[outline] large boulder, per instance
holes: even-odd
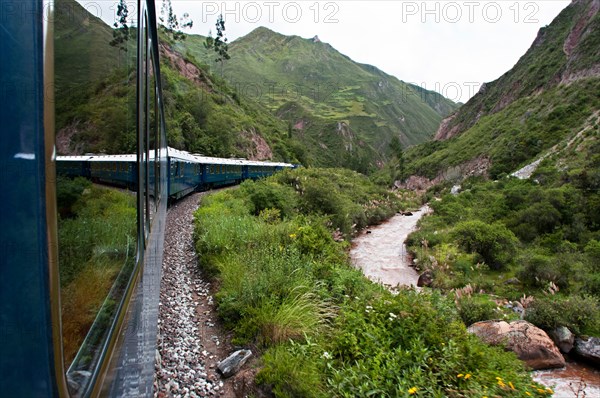
[[[549,332],[549,335],[560,350],[561,352],[565,353],[569,353],[573,349],[575,340],[575,335],[567,328],[563,326],[560,326]]]
[[[475,334],[483,341],[491,345],[503,345],[507,350],[515,352],[518,357],[534,370],[554,368],[560,368],[565,366],[565,360],[558,349],[548,335],[541,329],[526,321],[520,320],[509,323],[502,321],[484,321],[475,323],[468,328],[468,332]]]
[[[598,367],[600,364],[600,338],[596,337],[590,337],[586,339],[580,338],[576,338],[574,352],[580,357],[593,364]]]

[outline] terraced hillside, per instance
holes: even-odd
[[[456,104],[438,94],[401,81],[372,66],[356,63],[316,37],[311,39],[282,35],[262,27],[231,43],[229,52],[232,58],[225,62],[223,69],[224,78],[239,91],[242,97],[256,99],[289,125],[290,133],[305,144],[308,157],[312,164],[345,166],[364,171],[371,169],[379,162],[387,158],[390,140],[396,135],[405,147],[426,141],[432,138],[442,118],[457,108]],[[214,55],[203,47],[203,36],[190,36],[181,46],[220,73],[220,66],[213,63]]]

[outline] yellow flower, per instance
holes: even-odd
[[[502,380],[500,380],[502,379],[498,380],[498,385],[503,388],[504,387],[506,386]]]
[[[297,235],[293,233],[288,236],[293,239],[296,238]]]
[[[554,394],[554,391],[550,388],[546,388],[546,390],[547,390],[549,394]]]
[[[417,391],[417,387],[413,387],[409,389],[408,392],[411,395],[415,394]]]
[[[467,373],[464,377],[465,380],[469,379],[471,376],[471,374]]]
[[[461,378],[465,375],[462,374],[459,374],[458,373],[457,378]]]
[[[525,391],[526,395],[531,396],[531,392],[530,394],[527,390],[526,393]]]
[[[512,390],[515,390],[515,388],[513,384],[511,383],[513,382],[509,382],[509,386],[510,386]]]

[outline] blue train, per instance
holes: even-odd
[[[113,1],[113,10],[126,3],[129,7],[129,41],[126,47],[111,50],[108,43],[118,31],[84,9],[101,10],[108,2],[87,2],[68,0],[0,0],[2,15],[0,22],[0,140],[0,348],[0,397],[39,397],[152,396],[157,333],[159,294],[167,202],[193,191],[265,176],[290,165],[202,157],[166,148],[167,139],[160,65],[159,39],[155,0]],[[134,225],[113,237],[126,243],[121,247],[98,248],[91,254],[117,268],[104,297],[94,309],[80,308],[80,313],[93,316],[73,354],[66,354],[65,306],[74,297],[65,295],[71,282],[62,278],[63,264],[59,255],[60,217],[57,208],[57,172],[69,175],[79,175],[130,188],[135,192]],[[134,133],[136,152],[130,155],[94,156],[75,158],[57,157],[57,130],[71,122],[69,131],[75,132],[93,124],[69,120],[69,109],[78,106],[97,111],[84,94],[103,89],[102,81],[109,75],[119,80],[120,103],[111,103],[114,125],[107,129],[122,135]],[[100,288],[94,285],[79,296],[85,298]],[[62,37],[55,37],[54,28],[60,23]],[[80,269],[93,269],[93,265],[85,260]],[[82,43],[90,55],[81,57]],[[107,122],[101,115],[96,120]]]
[[[237,184],[246,179],[254,180],[272,175],[276,172],[288,168],[295,168],[293,164],[278,162],[267,162],[202,156],[171,148],[167,148],[167,190],[169,199],[179,199],[195,191],[203,191],[219,187]],[[135,191],[137,184],[137,162],[136,155],[97,155],[75,156],[57,156],[56,165],[57,174],[71,177],[82,176],[97,182],[126,188]],[[153,187],[155,183],[155,176],[159,173],[152,167],[148,171],[149,187]],[[152,164],[152,155],[149,160]]]

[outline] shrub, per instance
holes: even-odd
[[[566,298],[552,296],[550,297],[536,298],[526,311],[525,319],[537,326],[548,331],[559,326],[565,326],[576,334],[583,334],[598,335],[600,332],[600,306],[595,298],[588,296],[571,296]]]
[[[83,177],[79,177],[72,179],[66,177],[58,176],[56,186],[57,206],[62,217],[70,217],[74,216],[72,207],[81,196],[85,189],[91,188],[91,182]]]
[[[483,297],[462,297],[458,303],[458,309],[460,317],[467,327],[476,322],[493,319],[497,317],[496,310],[496,304],[488,299]]]
[[[242,195],[249,199],[253,206],[252,214],[257,215],[262,211],[266,209],[278,209],[283,217],[290,216],[294,210],[296,196],[292,188],[275,183],[268,180],[263,180],[256,182],[248,180],[241,184],[240,189]]]
[[[462,248],[469,252],[478,253],[490,268],[498,270],[509,264],[516,251],[516,247],[517,239],[511,231],[507,229],[504,225],[499,223],[487,224],[481,221],[476,220],[458,223],[453,232],[453,236]]]
[[[537,254],[523,256],[520,260],[523,264],[523,268],[518,272],[518,278],[526,284],[540,288],[547,286],[550,281],[563,289],[569,287],[569,275],[570,271],[568,267],[565,267],[559,259],[555,257],[553,258]]]

